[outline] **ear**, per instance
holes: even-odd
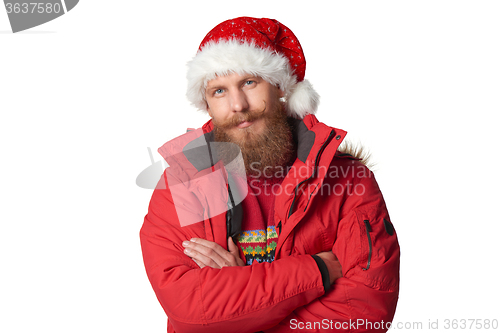
[[[286,101],[285,92],[283,90],[279,89],[278,88],[278,92],[277,95],[278,99],[281,103],[281,104],[285,105]]]
[[[280,87],[278,84],[276,87],[278,91],[278,98],[280,98],[284,97],[285,93]]]

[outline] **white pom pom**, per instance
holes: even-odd
[[[303,80],[302,82],[297,83],[287,98],[287,110],[289,115],[295,118],[302,119],[305,115],[310,114],[315,114],[316,111],[319,104],[319,100],[320,96],[314,89],[311,83],[307,80]]]

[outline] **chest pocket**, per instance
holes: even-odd
[[[332,244],[328,247],[327,240],[326,231],[323,226],[311,219],[302,221],[295,227],[294,232],[292,251],[292,254],[300,255],[303,254],[308,254],[313,255],[322,252],[331,250]]]

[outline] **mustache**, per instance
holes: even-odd
[[[222,129],[228,129],[236,126],[243,122],[252,122],[261,118],[265,116],[265,113],[267,109],[267,105],[264,100],[264,107],[262,110],[237,112],[234,116],[227,120],[223,122],[215,124]]]

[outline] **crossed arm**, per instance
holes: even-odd
[[[155,190],[141,233],[141,244],[147,273],[158,299],[169,317],[169,324],[178,332],[198,332],[201,328],[208,332],[232,331],[237,326],[241,332],[253,332],[261,330],[268,332],[288,332],[292,321],[310,322],[325,319],[341,323],[350,318],[360,318],[370,321],[392,321],[397,301],[399,283],[399,248],[395,233],[387,229],[389,218],[381,195],[374,179],[364,179],[366,192],[362,198],[353,197],[344,207],[345,214],[339,216],[338,231],[332,250],[314,255],[296,255],[284,257],[269,263],[243,266],[237,246],[228,239],[228,250],[204,238],[207,224],[200,223],[181,228],[169,212],[174,206],[168,186],[165,190]],[[329,275],[328,280],[314,268],[319,266],[318,257],[326,267]],[[213,225],[225,226],[225,219],[215,216]],[[325,293],[324,286],[334,280],[336,286]],[[189,238],[185,246],[180,245]],[[370,229],[364,224],[369,221]],[[191,250],[186,256],[185,249]]]
[[[239,256],[239,251],[237,246],[233,241],[231,237],[228,238],[228,251],[216,243],[200,238],[193,238],[188,241],[184,241],[182,245],[185,247],[184,253],[192,259],[200,268],[209,267],[220,269],[223,267],[240,266],[245,266],[244,262]],[[325,264],[327,268],[329,280],[331,285],[336,279],[342,277],[342,268],[335,254],[331,251],[327,251],[316,254]]]

